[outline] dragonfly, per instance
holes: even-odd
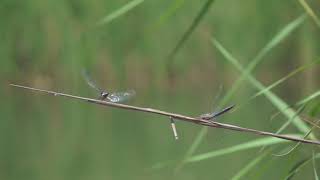
[[[229,106],[219,111],[215,111],[210,113],[206,113],[199,116],[199,118],[205,120],[212,121],[216,120],[217,117],[229,111],[235,107],[235,105],[230,105],[232,106]],[[176,128],[174,119],[170,115],[170,120],[171,126],[175,140],[178,140],[178,136]]]
[[[217,117],[224,114],[225,113],[229,111],[235,107],[235,105],[230,105],[232,106],[229,106],[219,111],[218,112],[215,108],[215,110],[209,113],[206,113],[199,116],[200,119],[209,120],[207,121],[212,121],[216,120]],[[223,86],[220,86],[217,94],[214,99],[214,101],[215,103],[219,101],[218,99],[221,98],[221,94],[223,93]]]
[[[200,118],[205,120],[212,121],[216,120],[217,117],[220,116],[229,111],[235,107],[235,105],[230,105],[232,106],[229,106],[219,111],[215,111],[213,112],[207,113],[200,115]]]
[[[99,87],[91,78],[86,71],[83,71],[82,73],[85,80],[89,86],[98,92],[99,92],[99,96],[98,99],[101,100],[117,103],[123,102],[128,100],[134,96],[136,94],[134,90],[130,90],[122,92],[112,92],[106,91]]]

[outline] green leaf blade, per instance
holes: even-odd
[[[262,138],[255,140],[254,140],[237,145],[230,147],[221,149],[206,153],[200,154],[201,155],[196,155],[187,159],[187,162],[191,163],[192,162],[196,162],[209,159],[212,158],[237,152],[254,148],[270,145],[289,142],[289,141],[281,139],[279,139],[271,137],[266,137],[268,138]],[[295,136],[300,136],[298,135],[292,135]]]
[[[107,24],[111,22],[115,19],[123,15],[137,6],[143,2],[145,0],[133,0],[129,2],[117,10],[106,16],[99,21],[98,21],[97,25],[103,25]]]

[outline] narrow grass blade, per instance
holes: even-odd
[[[203,7],[202,7],[200,11],[193,21],[189,28],[187,30],[182,36],[182,37],[178,42],[172,51],[170,52],[168,60],[168,65],[170,69],[171,67],[169,66],[171,66],[173,62],[172,62],[174,57],[184,44],[186,41],[190,36],[195,29],[199,24],[201,20],[202,20],[204,16],[208,11],[211,6],[215,0],[207,0]]]
[[[133,0],[129,2],[117,10],[106,16],[99,21],[98,21],[97,25],[104,25],[109,23],[115,19],[123,15],[137,6],[143,2],[145,0]]]
[[[266,138],[262,138],[255,140],[254,140],[237,145],[230,147],[225,148],[202,154],[193,156],[187,159],[186,161],[190,163],[192,162],[196,162],[209,159],[212,158],[237,152],[250,149],[264,146],[268,145],[272,145],[282,143],[286,143],[290,142],[285,140],[273,138],[268,137]],[[298,135],[291,135],[294,136],[300,136]]]
[[[319,90],[303,99],[298,102],[297,101],[297,105],[301,105],[306,103],[318,97],[319,95],[320,97],[320,90]]]
[[[313,20],[318,27],[320,28],[320,21],[316,14],[314,12],[305,0],[299,0],[299,2],[306,12]]]
[[[221,50],[224,49],[220,43],[213,39],[212,42],[225,57],[228,60],[236,67],[242,71],[242,74],[235,82],[227,95],[226,99],[227,99],[231,98],[228,96],[232,96],[242,83],[243,80],[247,78],[254,69],[261,61],[265,55],[269,52],[277,45],[281,42],[288,36],[304,22],[306,18],[306,15],[302,15],[297,18],[288,24],[278,33],[264,46],[247,66],[246,68],[243,68],[241,64],[236,59],[232,57],[232,55],[225,50]]]
[[[165,11],[152,26],[155,27],[161,26],[164,23],[174,15],[185,3],[185,0],[174,0],[176,1],[172,1],[170,6]]]
[[[291,108],[304,105],[308,103],[319,96],[320,96],[320,91],[316,91],[316,92],[304,98],[293,105],[288,106],[280,111],[274,114],[271,119],[275,118],[278,114],[279,116],[279,113],[288,109]],[[309,121],[306,122],[310,123]]]
[[[263,94],[267,91],[268,91],[282,83],[291,77],[311,67],[315,67],[313,66],[317,64],[320,62],[320,60],[315,60],[317,61],[314,61],[308,64],[303,65],[294,70],[288,74],[277,81],[273,83],[264,89],[258,92],[249,99],[251,100]]]
[[[285,179],[288,180],[292,179],[295,174],[298,173],[298,172],[301,168],[307,164],[310,159],[305,159],[301,161],[297,163],[296,163],[290,171],[288,175],[287,175]]]
[[[205,127],[201,129],[199,133],[196,137],[196,138],[193,142],[189,149],[187,151],[183,158],[177,165],[175,169],[176,174],[184,165],[187,159],[194,154],[195,150],[197,149],[202,141],[202,140],[207,133],[208,129],[209,128]]]
[[[159,162],[153,165],[152,165],[150,169],[153,170],[161,169],[170,165],[174,163],[176,161],[170,160],[166,160],[168,161]]]
[[[280,98],[271,91],[265,91],[264,94],[270,101],[273,105],[279,109],[288,119],[290,119],[295,116],[296,112],[291,108],[287,108],[290,107]],[[215,47],[224,55],[224,57],[242,73],[244,74],[245,70],[238,60],[231,55],[216,39],[212,38],[212,42]],[[308,126],[298,117],[293,120],[293,124],[295,125],[297,129],[306,134],[309,130]],[[257,80],[250,74],[246,74],[246,76],[245,76],[254,87],[261,91],[267,88]],[[315,136],[312,134],[309,136],[315,140]]]
[[[288,24],[277,34],[272,38],[270,42],[268,42],[264,48],[262,48],[255,58],[254,58],[251,63],[252,65],[250,66],[255,66],[256,61],[259,62],[261,58],[262,58],[272,49],[281,42],[282,42],[284,38],[285,38],[289,35],[296,29],[305,21],[307,16],[304,14],[302,15],[301,15],[297,18]]]
[[[314,156],[310,158],[306,159],[303,160],[295,164],[288,174],[285,179],[287,180],[291,179],[306,165],[311,161],[316,159],[320,158],[320,153],[319,153]]]
[[[249,163],[236,174],[232,177],[232,180],[238,180],[240,179],[245,175],[259,163],[268,153],[266,152],[263,154],[258,156]]]
[[[185,157],[189,157],[193,154],[194,154],[195,151],[200,144],[205,135],[207,134],[208,128],[206,128],[198,135],[200,136],[197,136],[190,148],[188,150],[186,154],[185,153]]]
[[[291,124],[298,116],[299,118],[299,114],[301,114],[304,110],[306,108],[306,104],[302,105],[295,113],[294,116],[290,117],[277,131],[276,134],[277,132],[277,134],[282,132],[283,130],[289,126],[289,124]]]
[[[315,159],[315,155],[313,150],[312,160],[314,173],[315,179],[315,180],[319,180],[319,175],[318,177],[317,171]]]

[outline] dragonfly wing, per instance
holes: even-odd
[[[130,91],[122,92],[118,92],[110,93],[107,97],[108,100],[112,102],[123,102],[129,99],[135,95],[136,94],[134,90],[128,90]]]
[[[221,112],[217,112],[217,106],[216,106],[219,101],[219,100],[221,97],[223,90],[223,86],[221,86],[223,85],[219,86],[218,92],[214,98],[214,102],[213,100],[214,106],[212,107],[216,107],[212,109],[215,109],[210,113],[208,113],[200,115],[201,120],[202,119],[209,120],[213,121],[215,117],[219,116]]]
[[[91,78],[88,73],[84,70],[83,69],[82,74],[87,84],[94,89],[99,92],[102,92],[102,89],[99,87],[97,85]]]
[[[220,101],[223,94],[223,85],[220,85],[218,90],[214,98],[213,103],[213,111],[217,111],[218,106],[217,106],[219,102]]]

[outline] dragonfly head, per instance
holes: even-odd
[[[100,96],[102,100],[106,99],[109,94],[108,92],[103,92],[105,91],[101,92]]]

